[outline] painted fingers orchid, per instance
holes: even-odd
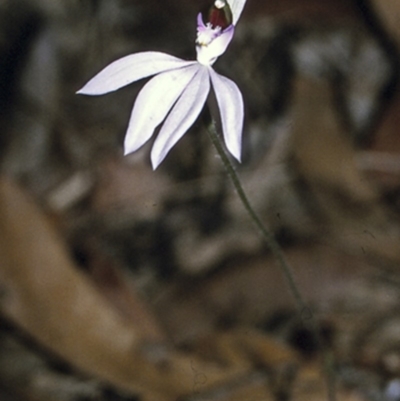
[[[194,123],[202,110],[208,96],[211,84],[215,93],[220,113],[225,144],[230,153],[239,161],[241,156],[241,141],[244,111],[242,95],[235,83],[227,78],[216,73],[212,67],[217,58],[224,53],[233,37],[236,24],[247,0],[216,0],[208,15],[208,20],[205,24],[200,13],[197,19],[197,36],[196,43],[197,61],[186,61],[161,52],[142,52],[126,56],[111,63],[90,80],[77,94],[100,95],[111,92],[143,78],[154,76],[141,90],[135,102],[130,118],[124,144],[124,153],[127,154],[135,151],[150,139],[157,127],[164,121],[152,148],[151,157],[153,169],[157,168],[171,149]]]

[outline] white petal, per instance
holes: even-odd
[[[210,74],[212,83],[218,104],[221,117],[222,127],[225,143],[230,153],[240,162],[241,157],[241,142],[243,126],[244,112],[243,98],[239,89],[235,83],[229,79],[218,74],[210,67]]]
[[[151,154],[153,169],[156,169],[166,156],[170,150],[192,125],[195,121],[202,110],[210,89],[209,73],[207,68],[199,66],[199,70],[192,80],[188,85],[184,91],[164,123],[157,138],[154,143]]]
[[[232,12],[232,21],[233,25],[236,25],[238,20],[239,19],[243,9],[247,0],[227,0]]]
[[[211,41],[210,45],[200,45],[196,46],[197,56],[198,62],[204,65],[208,66],[213,64],[219,56],[223,54],[226,50],[233,37],[234,33],[234,26],[232,25],[225,30],[221,35]]]
[[[186,67],[161,73],[149,81],[140,92],[136,100],[131,115],[124,144],[124,153],[127,154],[136,150],[144,144],[152,135],[156,127],[163,121],[170,110],[198,70],[199,68],[198,63]]]
[[[114,91],[140,79],[169,70],[193,64],[191,61],[185,61],[165,53],[159,52],[142,52],[140,53],[132,54],[119,59],[111,63],[96,75],[81,89],[76,93],[90,95],[99,95]]]

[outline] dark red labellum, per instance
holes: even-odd
[[[227,2],[222,8],[217,8],[214,3],[209,12],[209,18],[208,20],[212,27],[214,28],[219,27],[224,30],[226,28],[232,24],[232,14],[229,6]]]

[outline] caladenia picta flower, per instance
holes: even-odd
[[[153,169],[157,168],[171,149],[196,120],[204,106],[212,85],[219,108],[224,139],[228,151],[239,161],[241,156],[241,141],[244,111],[241,92],[233,81],[215,72],[212,67],[215,62],[226,50],[233,37],[236,25],[245,4],[246,0],[215,0],[205,22],[201,13],[197,19],[197,37],[196,41],[197,61],[186,61],[162,52],[145,52],[129,55],[113,62],[95,76],[77,93],[89,95],[100,95],[111,92],[143,78],[154,76],[143,88],[138,95],[132,111],[124,144],[125,155],[135,151],[149,140],[158,126],[163,123],[151,151],[151,158]],[[299,309],[302,313],[309,310],[295,282],[291,268],[274,236],[265,226],[247,197],[239,178],[218,137],[214,124],[210,124],[209,133],[240,199],[254,224],[259,230],[265,241],[281,268]],[[310,325],[315,331],[316,339],[319,336],[316,323]]]
[[[201,12],[197,18],[197,36],[196,43],[197,61],[186,61],[165,53],[151,51],[132,54],[112,62],[95,76],[81,89],[76,93],[88,95],[100,95],[115,91],[138,80],[155,75],[143,88],[138,95],[132,111],[124,143],[124,153],[128,154],[137,150],[149,140],[158,126],[163,123],[151,151],[151,158],[153,169],[157,168],[171,149],[193,124],[202,110],[212,87],[214,91],[220,114],[224,139],[228,151],[239,161],[241,157],[241,142],[244,112],[242,95],[236,84],[229,79],[216,73],[212,67],[215,62],[226,50],[234,35],[235,27],[245,4],[246,0],[215,0],[205,20]]]

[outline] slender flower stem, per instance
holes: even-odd
[[[261,233],[267,245],[278,262],[284,274],[291,292],[296,302],[296,304],[302,316],[305,317],[311,313],[298,288],[295,282],[292,270],[280,246],[275,239],[273,235],[265,226],[253,208],[245,192],[233,165],[226,153],[219,139],[214,121],[212,120],[208,128],[208,132],[211,140],[219,155],[239,197],[242,203],[249,215],[251,219]]]
[[[328,399],[330,401],[335,401],[336,398],[334,372],[332,358],[330,351],[325,349],[318,321],[314,317],[311,310],[308,306],[296,284],[291,267],[278,243],[271,232],[267,229],[252,206],[245,192],[233,165],[230,160],[225,151],[218,136],[215,122],[212,118],[207,130],[210,138],[219,155],[239,197],[243,205],[253,222],[261,233],[263,238],[277,261],[283,273],[289,288],[293,296],[301,317],[303,321],[309,325],[315,336],[316,340],[321,347],[323,352],[324,367],[326,376]]]

